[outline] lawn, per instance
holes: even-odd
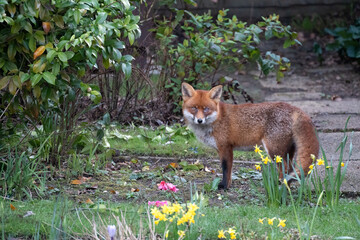
[[[237,152],[234,167],[232,188],[227,191],[217,190],[217,185],[221,177],[221,168],[215,152],[197,142],[189,130],[179,125],[158,128],[111,126],[106,129],[103,141],[97,147],[92,158],[85,152],[79,155],[70,155],[68,165],[56,171],[46,171],[52,177],[34,179],[38,191],[27,191],[27,197],[22,200],[11,199],[11,195],[0,201],[1,231],[3,238],[66,239],[76,238],[87,239],[109,239],[107,226],[115,225],[118,231],[117,237],[123,236],[147,239],[164,237],[168,229],[168,239],[179,239],[178,231],[185,230],[185,239],[216,239],[222,229],[229,240],[230,236],[226,231],[235,230],[238,238],[245,239],[263,239],[267,237],[273,239],[299,239],[299,228],[302,238],[307,238],[310,228],[312,239],[332,239],[345,236],[355,239],[360,239],[360,199],[356,196],[342,195],[338,205],[331,207],[324,201],[317,207],[317,198],[307,199],[295,205],[298,221],[289,197],[279,208],[268,207],[261,174],[253,167],[259,160],[254,152]],[[148,205],[148,201],[165,201],[169,203],[180,203],[186,213],[187,204],[192,203],[199,207],[196,212],[194,223],[177,225],[176,222],[162,221],[154,226],[154,219],[150,212],[153,207]],[[172,182],[179,189],[176,193],[158,190],[158,185],[161,181]],[[291,191],[296,201],[298,197],[298,186],[293,186]],[[85,166],[90,164],[95,169],[91,173],[84,171]],[[286,220],[284,227],[278,226],[280,220]],[[105,154],[109,149],[117,149],[113,152]],[[273,225],[269,224],[268,219],[274,219]],[[95,161],[104,161],[98,166]],[[128,231],[122,228],[128,226]],[[265,220],[260,224],[259,219]],[[105,145],[110,143],[110,148]]]

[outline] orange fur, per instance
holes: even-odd
[[[289,155],[290,161],[289,166],[285,166],[288,174],[293,177],[295,174],[291,163],[296,162],[295,166],[301,166],[306,176],[312,163],[310,155],[313,154],[317,157],[319,150],[319,144],[315,133],[315,129],[309,116],[300,109],[289,104],[281,102],[250,104],[233,105],[220,102],[222,91],[222,86],[216,86],[209,91],[199,90],[194,90],[190,84],[182,83],[182,94],[184,103],[182,107],[185,120],[190,129],[192,129],[199,140],[216,149],[219,155],[223,170],[223,179],[218,187],[227,189],[231,183],[231,176],[233,160],[233,148],[247,146],[262,145],[272,159],[276,154],[286,160]],[[296,173],[300,176],[300,168],[295,168]],[[280,177],[283,177],[281,172]]]

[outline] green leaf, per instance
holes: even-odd
[[[77,25],[78,23],[79,25],[81,17],[81,13],[80,10],[76,9],[74,13],[74,19]]]
[[[106,12],[99,12],[97,17],[95,21],[95,24],[100,24],[104,23],[107,17],[108,16]]]
[[[0,90],[4,89],[8,84],[11,79],[11,76],[6,76],[1,79],[0,80]]]
[[[32,34],[33,30],[32,25],[28,22],[27,21],[23,24],[23,28],[28,32],[31,34]]]
[[[32,87],[36,86],[38,82],[42,79],[42,75],[40,74],[36,74],[31,78],[30,82],[31,80]]]
[[[130,45],[133,45],[135,38],[134,34],[131,32],[129,32],[128,35],[128,37]]]
[[[121,1],[127,11],[128,8],[129,10],[130,4],[128,0],[121,0]]]
[[[54,58],[57,54],[58,53],[54,50],[50,50],[47,54],[46,58],[48,62],[52,62]]]
[[[31,76],[27,73],[22,73],[21,71],[20,76],[21,83],[23,83],[29,79],[30,77]]]
[[[56,25],[60,28],[64,28],[64,24],[63,17],[59,15],[55,15],[53,18],[54,21]]]
[[[131,66],[131,64],[129,63],[122,63],[121,66],[122,70],[125,75],[126,78],[129,78],[131,74],[131,69],[132,71]]]
[[[53,63],[52,70],[52,74],[56,76],[59,74],[60,70],[60,65],[57,61],[54,65]]]
[[[67,60],[71,59],[75,54],[75,53],[71,51],[69,51],[65,52],[65,53],[67,57]]]
[[[32,52],[35,52],[36,48],[36,43],[35,38],[31,36],[29,39],[29,47]]]
[[[43,31],[36,31],[34,35],[33,35],[37,41],[41,44],[45,44],[45,38],[44,36],[45,32]]]
[[[58,56],[61,61],[66,63],[68,59],[66,54],[64,52],[60,52],[59,51]]]
[[[15,46],[15,42],[13,41],[12,40],[10,44],[9,44],[7,53],[9,58],[9,60],[12,60],[10,61],[14,60],[16,53],[17,52]]]
[[[118,49],[114,48],[113,49],[113,57],[115,61],[119,62],[121,59],[122,55],[120,51]]]
[[[55,85],[56,76],[49,72],[44,72],[43,74],[43,78],[46,79],[44,80],[53,85]]]

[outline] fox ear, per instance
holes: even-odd
[[[185,101],[192,97],[195,93],[195,91],[193,87],[187,83],[183,82],[181,87],[183,100]]]
[[[210,90],[209,93],[210,98],[217,102],[219,102],[222,95],[222,85],[219,85],[215,87]]]

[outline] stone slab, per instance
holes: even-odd
[[[319,92],[308,92],[302,91],[304,92],[276,92],[270,95],[265,97],[265,101],[290,101],[309,100],[320,100],[323,96],[323,94]]]
[[[339,161],[339,158],[340,152],[336,152],[336,150],[340,144],[344,137],[344,135],[342,132],[326,133],[319,132],[318,134],[321,146],[322,146],[325,152],[326,156],[328,160],[332,160],[335,162]],[[349,132],[347,133],[348,137],[347,143],[344,150],[343,160],[344,159],[348,159],[349,157],[349,149],[350,143],[352,140],[352,154],[350,158],[351,161],[358,161],[360,164],[360,132]],[[359,173],[359,178],[360,176],[360,171]]]
[[[333,114],[324,114],[320,115],[317,115],[312,118],[317,130],[320,132],[329,132],[342,131],[344,128],[348,117],[350,116],[350,119],[347,126],[347,129],[351,131],[360,131],[360,115],[350,114],[339,114],[341,115]]]
[[[308,91],[310,86],[314,84],[314,80],[313,82],[309,77],[306,76],[292,75],[283,79],[282,79],[281,83],[277,83],[276,78],[271,76],[269,76],[265,79],[259,80],[262,87],[271,90],[277,90],[275,91],[284,90],[297,90]]]
[[[344,99],[340,101],[323,100],[319,101],[305,100],[307,101],[284,101],[300,108],[306,112],[311,115],[324,114],[360,114],[360,99]]]
[[[360,191],[360,184],[359,186],[360,178],[360,161],[349,161],[348,164],[343,182],[340,189],[342,192],[353,193],[359,193]],[[318,169],[319,176],[323,179],[325,175],[325,167],[323,166],[316,166]],[[338,166],[338,162],[333,162],[332,167],[333,165],[333,172],[335,176],[335,174]],[[342,168],[342,171],[344,171],[344,168]]]

